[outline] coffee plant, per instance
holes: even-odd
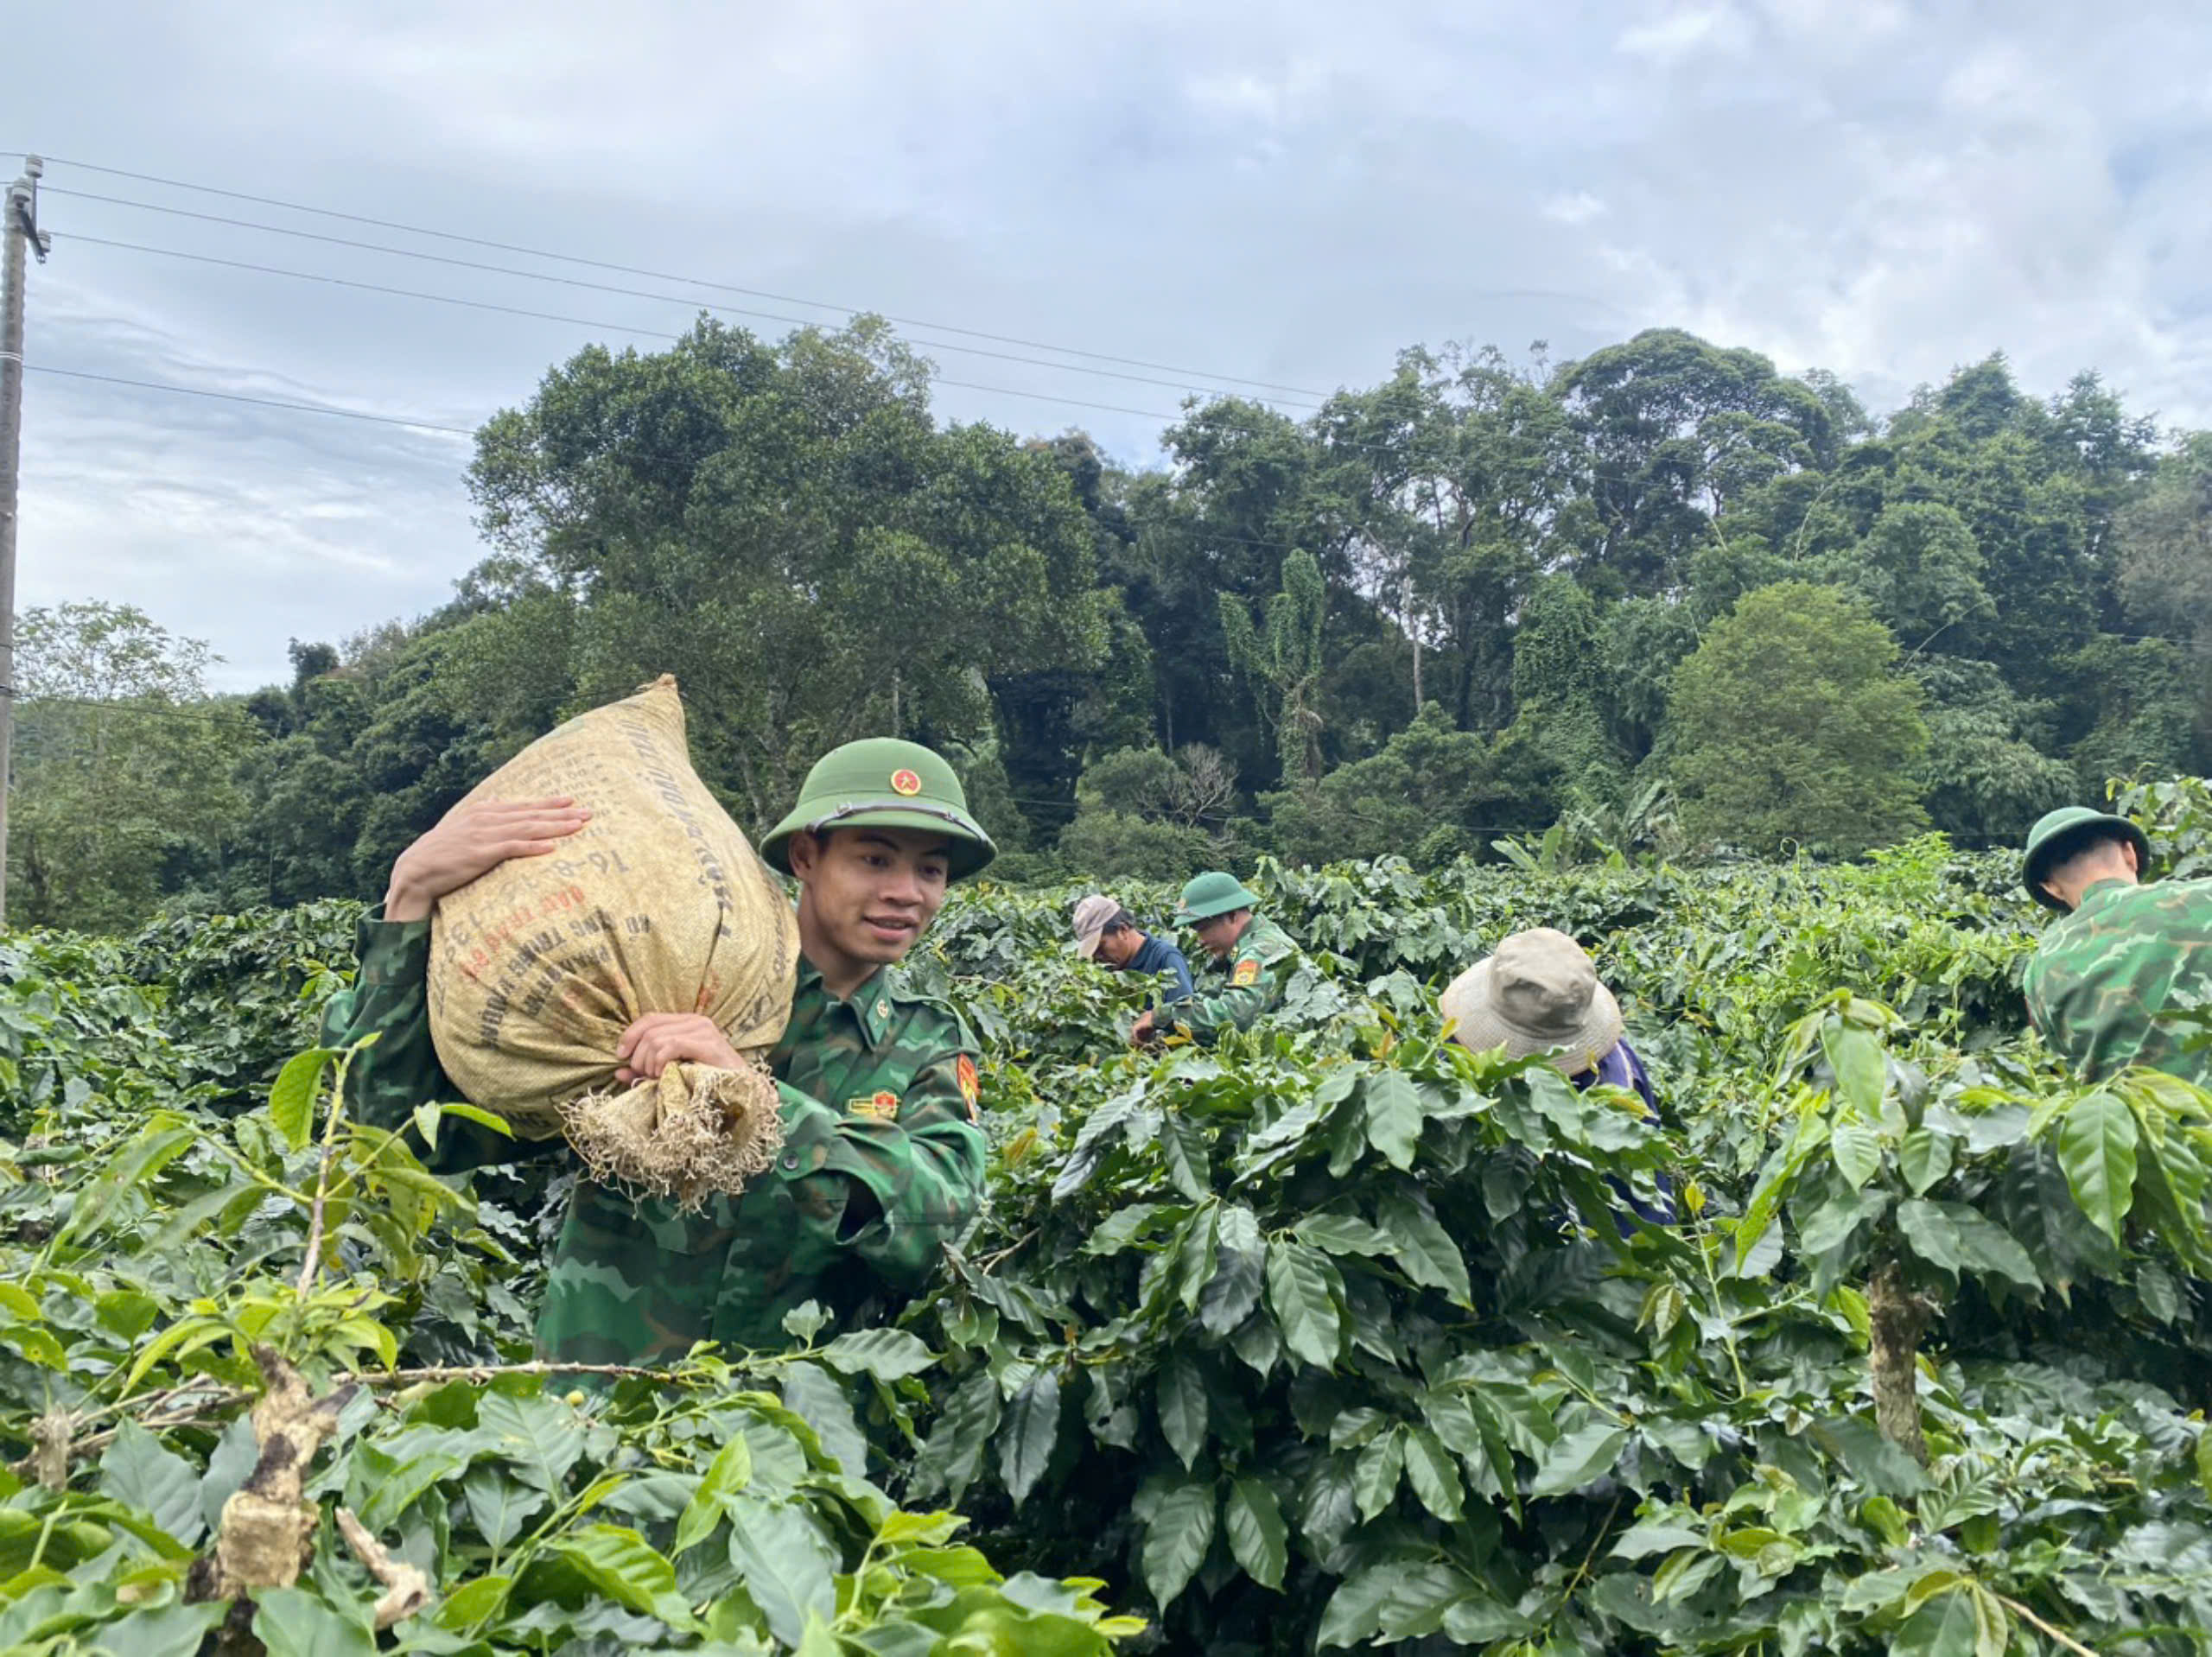
[[[700,1351],[667,1372],[568,1371],[530,1361],[529,1311],[566,1182],[548,1167],[442,1180],[334,1104],[345,1055],[309,1049],[315,1008],[351,969],[346,905],[163,927],[124,943],[34,934],[0,945],[0,1649],[40,1652],[302,1652],[1303,1653],[1357,1647],[1499,1653],[2176,1653],[2212,1650],[2211,1100],[2169,1077],[2076,1085],[2024,1028],[2017,982],[2037,922],[2005,858],[1959,858],[1931,839],[1851,866],[1629,867],[1261,869],[1257,888],[1308,951],[1276,1016],[1214,1048],[1126,1046],[1141,991],[1069,952],[1066,892],[980,885],[950,905],[913,965],[981,1036],[993,1174],[986,1212],[929,1289],[885,1324],[847,1328],[803,1307],[781,1351]],[[1664,1110],[1446,1042],[1434,993],[1510,930],[1543,924],[1575,934],[1621,997]],[[2203,843],[2202,791],[2177,785],[2126,799],[2177,856]],[[286,1585],[247,1587],[259,1524],[305,1564]],[[1116,894],[1157,919],[1165,891]]]

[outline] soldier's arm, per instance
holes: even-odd
[[[411,1112],[424,1101],[461,1099],[438,1062],[430,1032],[427,990],[430,924],[428,920],[385,921],[373,910],[357,924],[356,947],[360,966],[353,985],[330,998],[321,1020],[319,1044],[343,1050],[374,1033],[376,1043],[353,1056],[346,1078],[346,1106],[354,1120],[402,1134],[412,1152],[436,1172],[453,1172],[533,1153],[537,1147],[509,1140],[476,1123],[451,1119],[441,1125],[436,1152],[431,1153],[410,1125]]]
[[[977,1211],[984,1183],[986,1143],[959,1083],[959,1062],[975,1063],[973,1052],[946,1051],[918,1070],[904,1094],[895,1121],[845,1113],[779,1082],[785,1127],[784,1158],[846,1176],[854,1188],[831,1241],[838,1252],[858,1257],[897,1287],[917,1287],[938,1263],[944,1244],[957,1239]]]
[[[2031,1023],[2041,1035],[2046,1045],[2063,1054],[2065,1051],[2056,1014],[2048,1000],[2037,962],[2031,959],[2023,979],[2023,994]]]
[[[1176,1021],[1202,1042],[1212,1042],[1226,1026],[1247,1030],[1272,1003],[1279,966],[1272,966],[1255,955],[1239,959],[1231,971],[1231,986],[1210,996],[1198,996],[1173,1009]],[[1234,981],[1249,973],[1253,975],[1249,984]]]

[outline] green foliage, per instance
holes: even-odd
[[[209,1089],[138,1073],[129,1083],[73,1054],[69,1011],[79,994],[16,961],[0,987],[0,1026],[65,1073],[58,1088],[33,1087],[0,1160],[0,1437],[60,1449],[61,1471],[29,1457],[0,1475],[0,1535],[13,1560],[0,1597],[0,1642],[11,1651],[192,1650],[231,1608],[190,1603],[187,1576],[257,1458],[247,1415],[272,1355],[296,1367],[313,1387],[356,1387],[306,1489],[316,1518],[299,1585],[264,1591],[245,1615],[270,1652],[374,1651],[372,1584],[333,1518],[346,1508],[397,1557],[427,1571],[432,1601],[393,1631],[403,1651],[1039,1651],[1098,1654],[1141,1625],[1106,1616],[1087,1582],[1001,1573],[958,1537],[968,1521],[952,1512],[902,1509],[867,1478],[848,1389],[899,1387],[931,1361],[919,1341],[892,1329],[861,1330],[738,1365],[704,1354],[661,1376],[551,1376],[526,1366],[528,1311],[508,1286],[528,1278],[507,1245],[537,1251],[518,1219],[427,1173],[394,1135],[348,1122],[334,1104],[349,1054],[308,1051],[282,1066],[263,1109],[226,1119],[208,1113]],[[141,1063],[159,1063],[169,1045],[120,980],[82,994],[134,1018]],[[54,970],[117,973],[120,961],[35,943],[29,959]],[[440,1120],[467,1108],[426,1106],[416,1123],[434,1143]],[[33,1417],[65,1424],[58,1438],[31,1433]]]
[[[988,676],[1096,665],[1103,650],[1105,612],[1090,584],[1093,539],[1065,474],[1051,459],[988,427],[936,427],[922,395],[924,366],[880,325],[864,321],[833,336],[803,330],[776,348],[707,321],[671,351],[649,356],[589,349],[550,376],[531,404],[487,424],[470,479],[488,530],[520,563],[521,598],[477,621],[484,671],[526,685],[550,659],[563,665],[566,711],[622,694],[662,670],[684,685],[709,781],[736,797],[746,821],[770,821],[814,756],[841,740],[880,730],[973,743],[991,733]]]
[[[158,893],[228,834],[243,807],[230,777],[251,743],[252,729],[235,707],[210,704],[203,680],[210,657],[203,643],[175,638],[133,606],[84,602],[27,611],[17,620],[13,772],[9,803],[9,893],[11,916],[20,923],[96,929],[131,924],[150,911]]]
[[[1110,809],[1082,809],[1056,843],[1060,862],[1081,872],[1094,884],[1131,879],[1166,881],[1180,878],[1213,860],[1213,839],[1202,831],[1132,812]]]
[[[1235,397],[1193,403],[1149,465],[1116,466],[1081,431],[1037,439],[933,418],[926,363],[877,320],[771,342],[707,321],[665,352],[583,351],[482,430],[470,479],[490,551],[437,613],[333,644],[292,641],[293,681],[236,701],[204,695],[186,640],[142,651],[90,611],[123,676],[168,651],[187,672],[142,707],[131,688],[22,705],[16,890],[28,914],[86,925],[379,891],[392,857],[488,769],[563,717],[668,670],[683,681],[702,776],[747,824],[779,816],[803,767],[840,737],[894,729],[946,749],[1020,870],[1160,873],[1204,856],[1274,844],[1305,862],[1398,850],[1425,864],[1564,824],[1562,840],[1629,850],[1640,798],[1697,800],[1726,763],[1683,750],[1674,689],[1704,636],[1751,596],[1796,582],[1832,587],[1891,629],[1924,697],[1925,750],[1885,762],[1919,792],[1930,824],[1966,841],[2004,841],[2061,793],[2197,765],[2212,722],[2201,561],[2209,451],[2183,434],[2171,449],[2091,373],[2038,400],[1999,355],[1969,365],[1877,422],[1831,375],[1783,376],[1761,356],[1658,328],[1564,364],[1456,346],[1407,350],[1377,384],[1339,391],[1305,421]],[[1219,755],[1229,797],[1198,816],[1077,782],[1118,754]],[[1847,845],[1830,789],[1777,792],[1765,778],[1757,845]],[[1399,739],[1434,704],[1445,727],[1412,739],[1445,770],[1414,768]],[[117,743],[184,735],[118,767]]]
[[[1751,1652],[1801,1638],[1827,1651],[1938,1647],[1958,1617],[1999,1647],[2054,1626],[2101,1650],[2197,1616],[2195,1578],[2170,1552],[2212,1514],[2190,1449],[2211,1379],[2196,1343],[2204,1310],[2185,1288],[2203,1233],[2208,1101],[2175,1083],[2073,1089],[2024,1046],[2014,979],[2029,943],[2007,857],[1961,863],[1927,840],[1854,869],[1415,876],[1401,862],[1258,876],[1263,898],[1308,943],[1314,964],[1277,1024],[1218,1050],[1109,1060],[991,1044],[997,1167],[992,1209],[938,1290],[904,1320],[934,1353],[931,1409],[883,1451],[907,1461],[912,1492],[981,1515],[989,1546],[1101,1577],[1154,1612],[1168,1645],[1264,1652],[1429,1639],[1499,1647]],[[1437,1046],[1430,988],[1512,925],[1561,924],[1598,946],[1675,1119],[1666,1128],[1533,1070]],[[1932,1457],[1925,1468],[1884,1437],[1866,1412],[1870,1281],[1892,1260],[1935,1320],[1920,1403]],[[1006,937],[1044,936],[1065,897],[989,894],[950,917],[947,965],[999,961]],[[1620,1200],[1672,1169],[1684,1224],[1639,1223]]]
[[[1995,669],[1986,663],[1929,656],[1912,663],[1911,673],[1923,692],[1929,741],[1912,775],[1923,787],[1930,819],[1950,832],[1988,842],[2008,843],[2019,841],[2037,817],[2074,797],[2080,785],[2074,766],[2044,752],[2051,716],[2050,704],[2024,702],[2012,694]]]
[[[1751,593],[1712,630],[1676,674],[1672,714],[1676,744],[1670,770],[1682,792],[1686,825],[1694,835],[1769,851],[1797,839],[1846,854],[1899,837],[1926,822],[1906,771],[1926,746],[1916,686],[1891,674],[1897,647],[1885,627],[1828,589],[1803,583],[1782,583]]]
[[[1278,850],[1298,861],[1319,863],[1338,857],[1419,856],[1424,864],[1444,862],[1476,847],[1484,810],[1494,803],[1491,743],[1471,733],[1454,730],[1440,706],[1430,702],[1409,726],[1392,736],[1378,754],[1335,769],[1316,783],[1268,796]]]
[[[1131,747],[1103,753],[1085,766],[1077,789],[1078,812],[1058,841],[1058,861],[1092,884],[1131,879],[1179,882],[1201,866],[1236,860],[1230,811],[1236,797],[1236,777],[1217,750],[1191,744],[1172,758],[1156,747]]]
[[[1321,717],[1314,703],[1314,690],[1322,670],[1322,642],[1327,599],[1319,566],[1311,555],[1300,550],[1283,561],[1281,591],[1268,601],[1263,625],[1256,627],[1245,606],[1231,594],[1220,594],[1220,613],[1232,663],[1260,687],[1265,714],[1277,733],[1279,758],[1283,777],[1312,778],[1319,775]]]
[[[0,1435],[23,1460],[0,1479],[0,1638],[188,1650],[222,1612],[183,1603],[181,1584],[251,1460],[251,1348],[278,1346],[317,1386],[365,1382],[307,1482],[319,1519],[301,1583],[263,1596],[253,1622],[272,1649],[371,1650],[372,1584],[333,1525],[341,1504],[432,1579],[434,1603],[384,1637],[397,1650],[899,1652],[1198,1648],[1258,1654],[1435,1641],[1507,1651],[2032,1648],[2053,1628],[2095,1650],[2193,1650],[2212,1532],[2202,1411],[2210,1404],[2212,1101],[2164,1077],[2076,1089],[2047,1065],[2021,1019],[2016,976],[2033,936],[2010,854],[1961,860],[1929,836],[1852,866],[1414,870],[1397,858],[1308,872],[1262,860],[1252,879],[1308,951],[1276,1019],[1210,1051],[1122,1051],[1112,1031],[1136,991],[1065,951],[1066,890],[963,889],[914,962],[982,1034],[992,1190],[980,1225],[895,1323],[841,1330],[804,1308],[782,1353],[697,1355],[664,1374],[562,1377],[520,1369],[543,1196],[430,1180],[398,1143],[331,1109],[334,1054],[297,1054],[349,917],[344,907],[153,932],[126,944],[40,934],[0,945]],[[1592,945],[1660,1089],[1666,1115],[1439,1041],[1433,990],[1509,930],[1558,924]],[[1872,1330],[1891,1271],[1925,1318],[1913,1404],[1928,1463],[1888,1439],[1868,1407]],[[2212,819],[2197,787],[2145,792],[2162,856],[2194,857]],[[78,1452],[59,1487],[35,1480],[34,1423],[62,1411]],[[1123,784],[1160,767],[1139,756],[1105,769]]]
[[[1994,602],[1980,580],[1983,561],[1964,518],[1953,508],[1936,502],[1897,501],[1885,506],[1862,543],[1836,556],[1838,583],[1859,597],[1872,613],[1902,639],[1930,643],[1957,625],[1994,613]]]

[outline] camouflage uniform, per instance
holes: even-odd
[[[1255,913],[1226,959],[1210,961],[1198,974],[1196,995],[1172,1009],[1175,1021],[1200,1041],[1211,1042],[1225,1026],[1246,1029],[1280,1001],[1300,948],[1280,927]]]
[[[818,971],[802,960],[791,1021],[771,1057],[782,1099],[785,1142],[773,1167],[739,1197],[714,1197],[702,1213],[684,1217],[665,1201],[638,1201],[586,1180],[579,1183],[552,1266],[537,1342],[544,1356],[567,1362],[649,1363],[679,1356],[699,1339],[753,1348],[784,1345],[783,1315],[810,1297],[826,1302],[849,1323],[873,1294],[917,1287],[976,1212],[983,1181],[986,1146],[975,1117],[976,1042],[950,1008],[911,992],[895,968],[880,968],[846,1001],[828,994]],[[397,1129],[423,1101],[460,1097],[439,1066],[429,1034],[426,988],[429,922],[385,923],[371,916],[359,925],[359,977],[325,1012],[323,1044],[342,1048],[376,1031],[380,1039],[358,1057],[348,1080],[349,1105],[362,1121]],[[445,1172],[529,1154],[566,1154],[561,1140],[521,1146],[474,1124],[442,1124],[432,1166]]]
[[[2183,1051],[2192,1027],[2155,1016],[2188,999],[2212,1001],[2212,880],[2164,881],[2143,886],[2114,878],[2089,886],[2078,907],[2047,927],[2024,974],[2024,990],[2031,1018],[2050,1044],[2076,1063],[2086,1081],[2100,1081],[2132,1064],[2146,1065],[2203,1085],[2212,1084],[2212,1052]]]

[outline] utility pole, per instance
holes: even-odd
[[[41,157],[27,156],[23,175],[9,187],[5,206],[4,255],[0,257],[0,926],[5,923],[7,858],[7,813],[15,700],[14,601],[23,360],[27,246],[44,263],[51,238],[38,230],[36,220],[37,182],[44,169]]]

